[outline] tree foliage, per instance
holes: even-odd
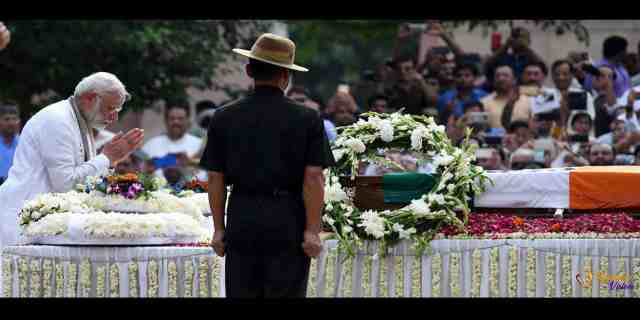
[[[232,47],[250,45],[259,32],[265,31],[268,24],[263,21],[222,21],[182,20],[158,21],[149,20],[139,21],[68,21],[4,21],[12,33],[12,42],[8,48],[0,53],[0,75],[4,81],[0,89],[0,99],[16,101],[27,114],[33,113],[50,101],[72,94],[76,85],[81,78],[94,72],[103,71],[114,73],[121,79],[133,96],[127,107],[140,110],[149,107],[159,99],[168,100],[185,99],[187,87],[228,91],[233,89],[214,79],[217,74],[227,72],[224,68],[218,68],[228,59],[236,58],[230,52]],[[47,99],[34,104],[34,95],[44,95]]]

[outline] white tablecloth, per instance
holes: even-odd
[[[193,279],[199,279],[198,271],[201,257],[208,258],[209,267],[213,264],[214,255],[212,249],[208,247],[175,247],[171,246],[127,247],[112,247],[56,246],[35,245],[31,246],[12,246],[4,248],[3,254],[9,256],[11,261],[12,287],[11,296],[31,296],[31,270],[27,270],[27,280],[26,293],[20,293],[18,259],[26,259],[29,268],[34,258],[41,267],[44,259],[52,261],[57,265],[63,264],[63,296],[70,296],[69,275],[69,264],[76,264],[76,270],[82,270],[77,266],[88,259],[91,269],[90,275],[91,285],[88,296],[93,297],[97,296],[98,267],[117,265],[119,278],[119,297],[129,297],[129,263],[136,263],[138,267],[138,275],[139,297],[146,297],[148,289],[148,264],[152,261],[158,263],[159,273],[159,285],[158,296],[163,297],[168,296],[169,281],[168,266],[170,261],[176,263],[177,275],[177,296],[184,296],[185,262],[192,262],[195,274]],[[199,296],[199,281],[193,281],[193,296]],[[83,287],[76,286],[76,296],[80,297],[85,296]],[[38,268],[41,285],[44,280],[44,272],[42,267]],[[105,280],[105,296],[110,295],[109,281]],[[50,278],[52,288],[57,288],[53,272]],[[210,292],[213,284],[210,274],[207,278]],[[221,280],[220,292],[224,294],[224,284]],[[80,279],[81,273],[77,273],[75,278]],[[109,273],[105,273],[105,279],[109,277]],[[0,295],[5,291],[0,287]],[[55,289],[50,296],[55,296]]]

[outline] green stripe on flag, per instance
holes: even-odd
[[[383,183],[384,203],[410,203],[412,200],[420,198],[424,194],[428,193],[435,186],[437,179],[433,175],[413,172],[401,172],[397,173],[383,174]]]

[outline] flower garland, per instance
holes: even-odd
[[[349,126],[338,128],[339,134],[332,147],[332,152],[337,163],[336,167],[325,170],[326,178],[323,221],[326,227],[330,228],[339,241],[339,248],[351,256],[355,254],[356,247],[362,246],[364,240],[378,240],[382,242],[381,249],[383,255],[390,245],[396,244],[403,239],[415,240],[417,251],[421,254],[431,240],[444,225],[452,225],[462,230],[467,221],[469,211],[468,200],[485,190],[485,183],[489,181],[485,171],[480,167],[471,164],[475,159],[475,149],[468,141],[471,131],[467,129],[466,136],[461,148],[454,147],[446,135],[444,126],[436,124],[432,118],[424,116],[404,115],[400,113],[384,114],[370,112],[363,114],[367,118]],[[372,210],[362,211],[355,207],[349,193],[339,182],[339,177],[346,172],[350,173],[351,179],[355,179],[360,161],[366,161],[376,164],[392,164],[378,153],[389,149],[400,149],[409,150],[431,161],[439,178],[434,188],[404,208],[379,212]],[[462,220],[456,215],[458,211],[462,211]]]

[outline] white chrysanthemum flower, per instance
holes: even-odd
[[[332,211],[334,209],[332,204],[331,203],[327,203],[325,207],[326,210],[328,211]]]
[[[433,165],[436,167],[442,166],[446,166],[454,160],[454,157],[450,155],[446,154],[438,154],[440,155],[436,155],[433,160]]]
[[[410,205],[407,207],[415,213],[413,214],[420,217],[422,216],[426,216],[432,214],[431,210],[428,204],[422,198],[420,199],[412,200]]]
[[[341,187],[340,184],[331,184],[325,186],[324,201],[325,203],[334,202],[341,202],[347,199],[347,195]]]
[[[366,147],[364,143],[359,139],[355,138],[351,138],[345,142],[345,145],[356,153],[363,153],[366,149]]]
[[[393,141],[394,131],[393,125],[392,125],[391,121],[384,119],[386,120],[381,120],[377,118],[371,120],[371,122],[376,129],[377,129],[382,140],[386,142],[390,142]]]
[[[411,133],[410,139],[411,141],[411,149],[416,150],[421,150],[423,146],[422,145],[422,141],[423,139],[428,137],[429,133],[428,128],[422,125],[418,125]]]
[[[380,217],[376,211],[368,210],[363,213],[361,217],[363,220],[358,226],[364,227],[366,233],[371,235],[375,238],[378,239],[382,238],[385,234],[385,227],[384,218]]]

